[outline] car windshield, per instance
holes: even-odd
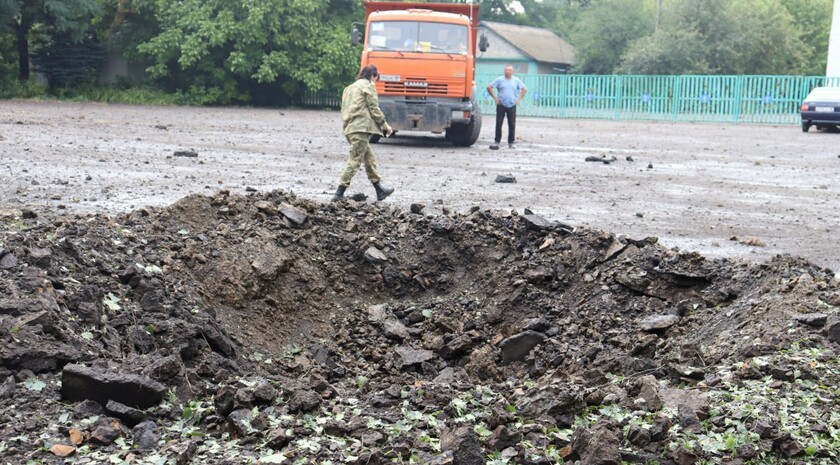
[[[458,54],[467,54],[467,26],[455,24],[428,22],[402,21],[379,21],[370,23],[369,35],[367,46],[368,50],[382,50],[412,52]]]
[[[812,90],[809,94],[806,100],[811,101],[840,101],[840,87],[819,87]]]

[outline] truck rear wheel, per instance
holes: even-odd
[[[446,132],[446,139],[455,145],[468,147],[473,145],[478,140],[481,128],[482,119],[479,107],[476,105],[473,110],[471,121],[467,124],[452,125]]]

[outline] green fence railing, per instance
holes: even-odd
[[[812,88],[825,85],[840,86],[840,77],[790,76],[716,76],[694,75],[670,76],[632,75],[541,75],[527,74],[518,76],[528,86],[528,93],[517,109],[517,115],[563,118],[618,119],[670,121],[788,124],[799,123],[799,105]],[[495,105],[484,88],[499,75],[476,75],[480,107],[484,114],[495,114]]]
[[[711,75],[548,75],[526,74],[517,76],[528,86],[528,93],[517,109],[517,115],[559,118],[575,118],[738,123],[799,124],[799,106],[812,88],[820,86],[840,86],[840,77],[803,76]],[[484,89],[499,75],[476,75],[476,84],[479,104],[484,115],[495,115],[495,104]],[[306,92],[295,102],[297,106],[338,108],[341,100],[336,96],[327,96]]]

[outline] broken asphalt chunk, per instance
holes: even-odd
[[[385,336],[390,339],[400,341],[407,339],[410,335],[407,327],[399,321],[395,319],[388,319],[382,323],[382,329]]]
[[[523,361],[532,350],[546,339],[546,335],[535,331],[528,330],[505,339],[500,342],[500,347],[502,354],[502,364],[508,364],[517,361]]]
[[[554,228],[554,223],[546,219],[541,216],[534,214],[525,214],[520,216],[521,217],[526,226],[530,229],[535,230],[548,230]]]
[[[619,433],[615,431],[609,423],[602,421],[589,428],[580,428],[573,435],[571,444],[573,456],[569,458],[575,458],[579,459],[581,463],[590,464],[617,465],[622,464],[620,450]]]
[[[148,419],[148,415],[143,411],[109,399],[105,407],[107,413],[123,421],[127,425],[132,427]]]
[[[423,349],[417,349],[407,346],[401,346],[394,349],[395,353],[400,356],[400,368],[403,368],[422,363],[434,359],[434,354],[432,351]]]
[[[0,399],[9,398],[13,396],[16,390],[16,385],[15,380],[13,376],[8,376],[2,384],[0,384]]]
[[[13,253],[9,252],[8,253],[4,253],[0,259],[0,269],[4,269],[7,270],[12,269],[16,267],[18,263],[16,256]]]
[[[655,332],[665,330],[676,324],[681,320],[677,315],[653,315],[642,320],[639,324],[642,331],[649,332]]]
[[[110,372],[101,369],[72,364],[65,366],[62,375],[61,395],[63,399],[72,401],[93,400],[103,405],[107,404],[110,399],[131,407],[142,409],[148,408],[158,404],[163,398],[165,391],[165,386],[158,382],[146,377],[136,375]]]
[[[198,153],[194,151],[190,150],[187,150],[183,151],[176,151],[172,154],[176,157],[180,157],[193,158],[198,157]]]
[[[800,314],[794,315],[794,320],[800,323],[810,326],[819,328],[825,326],[828,316],[827,314],[819,313],[808,313],[806,314]]]
[[[462,427],[444,430],[441,434],[441,443],[440,441],[441,452],[451,452],[454,460],[453,464],[462,465],[484,465],[486,461],[482,448],[477,435],[471,427]]]
[[[257,210],[268,215],[276,215],[278,211],[276,207],[270,202],[266,201],[258,201],[254,204]]]
[[[139,449],[143,450],[147,450],[155,448],[160,438],[156,424],[152,421],[144,421],[133,428],[132,433],[134,446]]]
[[[303,211],[287,203],[282,203],[279,207],[279,211],[288,219],[293,223],[299,226],[304,224],[309,216]]]
[[[364,252],[364,258],[369,262],[375,265],[379,265],[383,264],[388,261],[387,257],[382,251],[375,247],[371,246]]]

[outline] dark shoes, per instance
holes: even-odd
[[[331,200],[332,202],[336,202],[344,199],[344,194],[346,190],[346,186],[338,186],[338,187]]]
[[[491,144],[489,148],[492,150],[498,150],[500,147],[500,143],[498,142],[493,142],[495,143]],[[515,147],[514,143],[509,143],[509,148],[514,149]]]
[[[373,183],[376,193],[377,200],[379,201],[383,200],[393,193],[395,189],[382,186],[380,182]],[[345,199],[344,195],[347,187],[345,186],[339,186],[330,201],[334,202],[340,201]],[[364,201],[366,197],[362,194],[355,194],[352,198],[357,201]]]
[[[381,201],[385,199],[394,192],[394,188],[389,188],[382,186],[380,182],[377,182],[372,184],[375,189],[378,201]]]

